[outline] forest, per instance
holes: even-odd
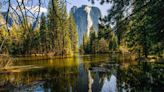
[[[54,1],[52,4],[50,0],[48,7],[48,13],[46,16],[43,12],[41,15],[39,20],[39,24],[36,25],[39,27],[32,27],[35,25],[30,24],[28,20],[28,17],[24,17],[22,23],[18,24],[20,25],[13,24],[9,31],[6,30],[5,27],[2,26],[0,32],[1,37],[0,42],[3,43],[1,47],[1,53],[9,54],[14,55],[25,55],[40,54],[61,55],[65,55],[69,54],[70,56],[73,52],[77,52],[78,48],[77,43],[77,38],[78,36],[75,23],[71,13],[70,13],[69,17],[66,12],[66,7],[64,4],[60,4],[56,3],[59,1]],[[57,8],[52,8],[55,7]]]
[[[163,2],[164,3],[162,0],[148,0],[150,1],[144,0],[135,0],[137,1],[129,0],[123,0],[125,1],[119,0],[103,0],[100,2],[103,6],[104,3],[109,2],[113,2],[114,4],[109,12],[108,16],[105,16],[105,18],[101,19],[102,23],[99,27],[99,31],[96,36],[95,33],[91,33],[90,39],[89,37],[90,42],[86,43],[87,39],[84,39],[84,50],[89,53],[102,52],[116,51],[127,52],[141,56],[146,57],[150,56],[148,55],[153,55],[162,56],[164,52],[164,30],[163,26],[164,26],[163,18],[164,12],[160,12],[164,10]],[[132,9],[130,14],[126,14],[127,11],[128,13],[130,8]],[[110,25],[114,25],[113,29]],[[102,48],[104,48],[99,50],[98,47]],[[94,3],[94,0],[91,2]]]
[[[143,0],[145,1],[139,0],[135,1],[131,0],[123,0],[125,1],[117,0],[106,0],[108,1],[103,0],[100,2],[101,4],[113,2],[113,5],[109,11],[108,15],[100,19],[99,26],[98,25],[99,31],[95,32],[93,28],[90,29],[90,37],[84,34],[83,39],[83,43],[78,45],[78,34],[76,24],[74,20],[73,14],[69,13],[68,16],[66,9],[66,4],[59,0],[53,1],[50,0],[48,4],[48,13],[46,14],[42,13],[40,16],[36,25],[32,25],[28,20],[27,16],[23,17],[19,25],[15,23],[9,28],[4,25],[1,26],[0,31],[0,39],[1,47],[0,52],[1,54],[20,55],[34,55],[38,54],[47,55],[57,56],[72,55],[78,52],[89,54],[103,53],[116,52],[127,52],[136,55],[147,57],[150,55],[155,55],[162,56],[164,52],[164,43],[163,14],[163,0],[149,0],[151,1]],[[91,2],[87,2],[94,4],[94,0]],[[6,14],[9,16],[10,13]]]

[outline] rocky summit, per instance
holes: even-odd
[[[86,32],[89,37],[91,27],[93,27],[94,31],[96,31],[97,33],[98,29],[98,25],[99,19],[101,16],[101,10],[100,12],[99,8],[85,5],[82,5],[82,6],[78,8],[79,7],[73,6],[71,10],[71,11],[74,17],[75,22],[78,30],[79,38],[79,44],[83,43],[82,42],[83,36]]]

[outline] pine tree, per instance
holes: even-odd
[[[58,55],[70,54],[72,53],[71,44],[70,37],[68,36],[70,36],[68,28],[68,17],[67,15],[65,2],[61,0],[51,0],[49,1],[49,5],[48,20],[49,24],[48,26],[50,33],[49,31],[50,35],[49,33],[51,39],[51,43],[49,43],[53,45],[49,47],[53,50],[57,56]]]
[[[51,0],[49,1],[48,10],[48,26],[49,34],[51,41],[50,39],[50,44],[51,44],[49,48],[50,48],[50,51],[54,51],[59,48],[57,48],[58,42],[57,44],[58,34],[58,28],[57,23],[59,26],[58,22],[59,24],[58,13],[57,15],[58,7],[58,0]]]
[[[47,39],[47,31],[46,18],[44,14],[44,13],[41,14],[40,27],[40,41],[41,49],[41,53],[45,52],[47,49],[47,44],[48,46]]]
[[[89,42],[90,40],[86,32],[83,36],[83,49],[85,53],[90,53],[90,49]]]
[[[61,44],[59,42],[60,37],[59,37],[61,32],[59,31],[61,31],[60,26],[61,26],[60,23],[61,20],[60,19],[61,16],[59,16],[60,12],[59,14],[60,11],[59,6],[59,0],[51,0],[49,1],[48,14],[48,26],[49,34],[51,41],[50,39],[50,44],[51,44],[49,48],[50,48],[50,51],[55,52],[53,53],[58,54],[62,51],[59,51],[59,50],[61,46]]]
[[[68,22],[69,20],[69,28],[71,43],[72,51],[74,52],[78,52],[78,34],[76,26],[72,13],[70,13],[69,18]]]

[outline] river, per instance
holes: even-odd
[[[18,58],[13,62],[13,66],[30,66],[25,69],[16,69],[17,71],[12,72],[8,73],[4,73],[0,74],[0,92],[56,92],[164,92],[164,63],[158,62],[154,63],[142,62],[133,61],[127,58],[129,56],[115,55],[102,54],[98,55],[80,55],[70,58],[62,58],[39,60],[34,59],[32,57],[28,57]]]

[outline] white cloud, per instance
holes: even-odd
[[[39,6],[29,7],[26,6],[26,8],[30,10],[32,13],[39,12]],[[43,7],[40,7],[40,12],[42,12],[46,13],[47,12],[47,8]]]
[[[37,5],[33,5],[32,7],[26,6],[26,9],[30,10],[30,12],[34,13],[39,11],[39,6]],[[40,12],[42,12],[46,13],[47,12],[47,8],[41,6],[40,8]],[[31,1],[33,0],[23,0],[25,4],[26,3],[29,1],[33,2]],[[18,0],[18,2],[22,2],[22,0]],[[22,9],[23,11],[23,7],[22,5]]]
[[[18,0],[18,2],[22,2],[23,1],[22,0]],[[29,1],[27,0],[23,0],[25,2]]]
[[[28,7],[30,6],[28,6],[24,6],[26,7],[26,11],[29,12],[29,11],[34,14],[35,13],[39,12],[39,8],[40,9],[40,13],[47,13],[47,8],[40,6],[41,7],[37,6]],[[14,7],[14,9],[18,9],[16,10],[20,11],[20,8],[17,6],[18,7]],[[24,11],[23,5],[22,7],[21,5],[21,10]]]

